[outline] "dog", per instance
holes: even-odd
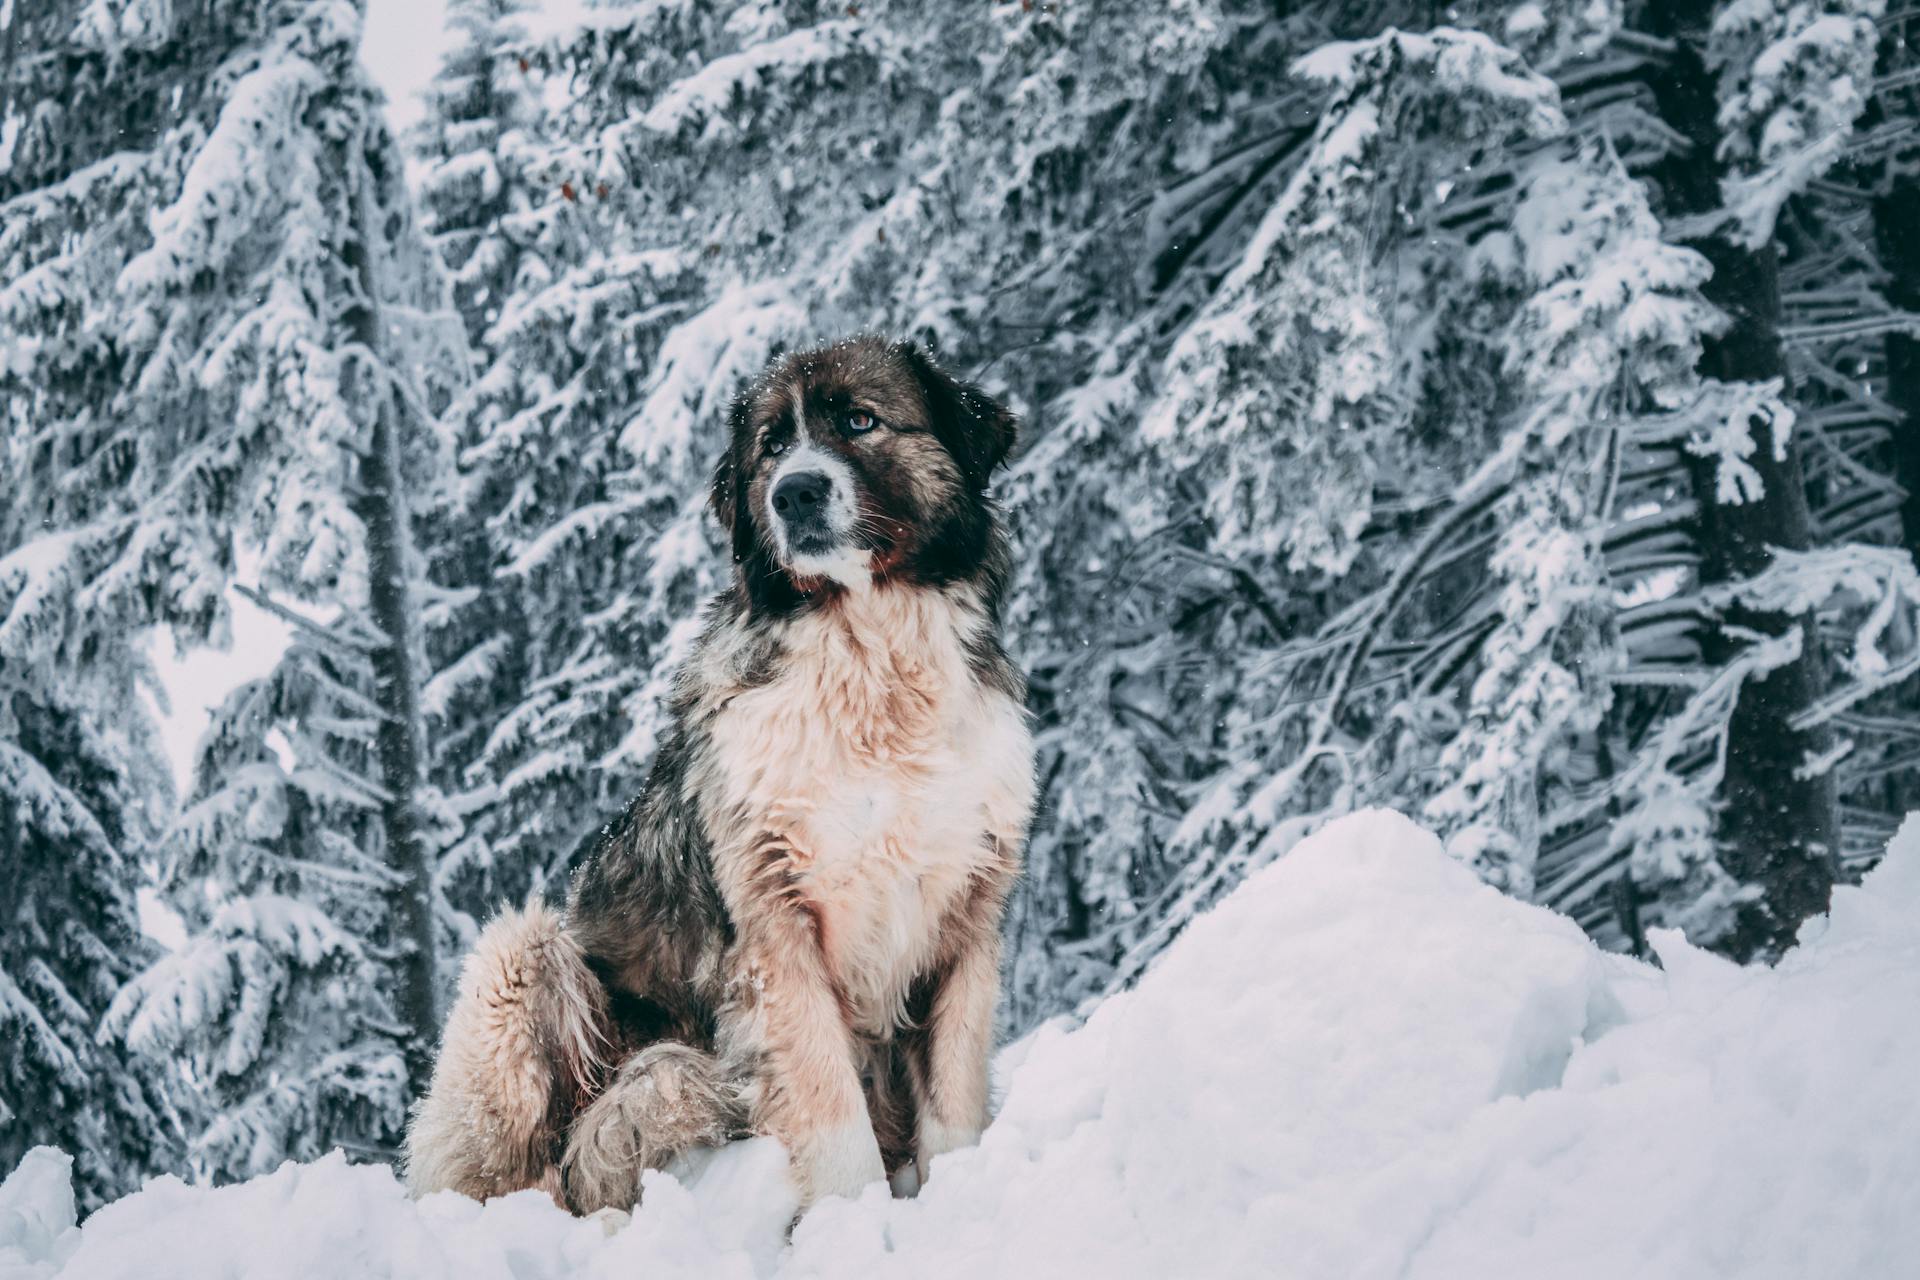
[[[779,360],[735,401],[710,503],[732,545],[733,583],[708,605],[703,632],[674,686],[669,727],[640,796],[603,835],[572,881],[563,918],[540,904],[496,918],[468,957],[431,1085],[408,1131],[407,1172],[416,1194],[450,1187],[479,1199],[536,1186],[579,1214],[637,1203],[642,1172],[747,1133],[771,1133],[785,1142],[804,1205],[885,1179],[906,1194],[926,1179],[932,1158],[975,1141],[989,1119],[988,1066],[999,986],[1001,916],[1019,867],[1036,786],[1023,680],[998,637],[1009,544],[986,487],[1015,440],[1015,417],[981,390],[946,373],[916,345],[862,337]]]

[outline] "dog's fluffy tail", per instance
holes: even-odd
[[[639,1201],[641,1172],[664,1167],[694,1147],[719,1145],[746,1133],[746,1110],[736,1076],[713,1055],[677,1042],[660,1042],[642,1049],[627,1060],[607,1088],[580,1115],[571,1129],[562,1166],[566,1198],[577,1213],[591,1213],[604,1207],[629,1208]]]
[[[485,928],[464,967],[457,1001],[449,1017],[428,1095],[416,1108],[407,1136],[405,1164],[408,1184],[415,1195],[451,1188],[480,1200],[528,1187],[540,1187],[561,1201],[562,1183],[556,1159],[565,1125],[607,1072],[608,1017],[606,992],[556,914],[538,902],[520,912],[506,912]]]

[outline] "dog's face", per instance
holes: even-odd
[[[714,477],[713,508],[731,534],[735,558],[754,604],[779,610],[824,591],[883,582],[936,584],[980,574],[990,553],[995,519],[984,493],[990,473],[1012,446],[1015,424],[1011,414],[976,388],[951,378],[913,344],[857,339],[782,359],[734,404],[730,440]]]

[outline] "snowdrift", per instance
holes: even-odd
[[[1777,969],[1743,969],[1660,936],[1661,970],[1597,952],[1572,923],[1487,890],[1405,818],[1373,811],[1331,825],[1195,923],[1135,990],[1107,1001],[1081,1026],[1049,1024],[1000,1055],[1001,1112],[979,1147],[941,1158],[917,1201],[890,1201],[883,1187],[818,1207],[785,1239],[794,1203],[779,1147],[767,1140],[741,1144],[678,1176],[653,1177],[631,1223],[575,1221],[532,1192],[480,1206],[448,1193],[411,1203],[387,1170],[332,1158],[217,1190],[161,1179],[76,1226],[64,1155],[38,1149],[0,1186],[0,1278],[428,1277],[1105,1276],[1487,1277],[1901,1277],[1920,1265],[1920,818],[1911,819],[1864,888],[1844,890]]]

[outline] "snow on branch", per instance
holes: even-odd
[[[1682,419],[1693,426],[1685,445],[1688,453],[1715,461],[1716,502],[1731,505],[1760,500],[1764,487],[1759,473],[1749,460],[1761,447],[1754,437],[1755,427],[1766,428],[1774,461],[1784,461],[1797,412],[1783,399],[1784,379],[1775,378],[1757,382],[1726,383],[1711,379],[1702,380],[1699,395]]]
[[[325,84],[320,70],[303,58],[274,60],[238,80],[214,130],[194,158],[176,200],[152,216],[153,246],[130,262],[122,276],[122,285],[135,293],[167,292],[186,287],[198,272],[221,267],[260,225],[276,223],[290,203],[309,197],[318,187],[309,133],[300,126],[307,102]],[[135,342],[151,342],[154,333],[135,334]]]
[[[1794,727],[1800,731],[1827,722],[1878,691],[1903,681],[1920,669],[1920,574],[1906,548],[1848,544],[1800,551],[1774,549],[1770,566],[1758,575],[1710,589],[1707,599],[1722,607],[1737,605],[1760,612],[1797,616],[1815,612],[1829,612],[1856,619],[1849,643],[1836,662],[1847,681],[1795,718]]]
[[[211,1068],[229,1077],[247,1071],[257,1059],[267,1034],[267,1025],[292,967],[316,968],[338,958],[359,956],[359,944],[331,918],[307,901],[263,891],[222,904],[187,948],[173,953],[129,983],[113,1000],[102,1023],[101,1037],[122,1040],[142,1053],[171,1054],[184,1048],[197,1049]]]
[[[1380,245],[1372,230],[1390,164],[1399,185],[1427,188],[1462,165],[1461,139],[1480,147],[1502,138],[1545,137],[1565,129],[1552,82],[1527,70],[1518,55],[1477,33],[1443,28],[1423,35],[1391,31],[1375,39],[1325,46],[1295,63],[1299,76],[1328,83],[1335,91],[1303,160],[1209,304],[1177,339],[1165,362],[1162,395],[1144,418],[1142,433],[1167,447],[1178,462],[1214,473],[1206,499],[1220,551],[1285,557],[1290,569],[1341,572],[1350,564],[1370,515],[1380,437],[1395,433],[1407,412],[1376,271]],[[1287,485],[1283,478],[1307,472],[1317,477],[1312,487]]]
[[[876,24],[837,19],[791,32],[771,41],[751,44],[740,51],[713,59],[691,75],[669,86],[642,116],[642,124],[655,133],[672,136],[692,128],[711,127],[740,100],[765,88],[786,86],[853,57],[885,58],[891,47]]]
[[[1788,200],[1826,173],[1842,156],[1872,92],[1878,39],[1876,20],[1884,10],[1884,0],[1737,0],[1719,7],[1710,32],[1706,60],[1720,76],[1720,158],[1730,166],[1722,187],[1726,209],[1746,247],[1757,248],[1771,240],[1778,213]]]
[[[111,842],[93,811],[82,799],[52,776],[41,762],[4,738],[0,738],[0,794],[23,811],[25,829],[36,829],[50,839],[71,841],[75,847],[92,848],[111,847]],[[7,710],[0,701],[0,714]]]
[[[382,642],[377,637],[356,635],[319,622],[277,600],[266,592],[246,584],[235,583],[231,589],[263,610],[289,623],[305,637],[320,647],[335,653],[361,657],[376,651]]]
[[[773,351],[809,329],[807,316],[783,283],[748,286],[736,284],[725,287],[708,307],[673,328],[661,344],[639,411],[620,433],[621,448],[644,468],[681,479],[709,460],[697,442],[707,438],[706,428],[722,419],[729,401],[742,385],[763,370]]]
[[[1417,92],[1473,104],[1504,116],[1519,110],[1515,123],[1528,135],[1550,136],[1565,130],[1565,120],[1558,107],[1558,92],[1551,81],[1531,71],[1518,53],[1475,31],[1443,27],[1424,33],[1391,30],[1370,39],[1330,43],[1296,60],[1292,68],[1300,77],[1324,83],[1344,96],[1394,74],[1423,78]],[[1334,136],[1346,139],[1337,149],[1360,146],[1368,126],[1362,121],[1348,120],[1335,127]]]
[[[493,636],[469,648],[453,661],[439,670],[422,685],[420,698],[422,713],[430,718],[444,719],[462,691],[493,679],[510,644],[506,636]]]

